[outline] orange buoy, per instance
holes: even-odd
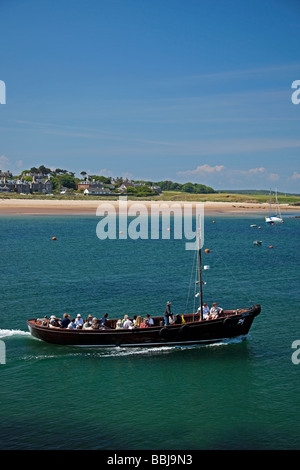
[[[271,246],[270,244],[269,248],[273,248],[272,244]]]
[[[52,240],[56,240],[56,237],[52,237]]]
[[[215,223],[215,220],[213,220],[213,223]]]
[[[261,229],[261,226],[259,226],[258,229]]]
[[[211,251],[209,249],[205,249],[205,253],[209,253]]]
[[[123,231],[120,231],[119,234],[123,234]]]

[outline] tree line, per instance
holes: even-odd
[[[36,174],[40,174],[45,177],[50,175],[53,190],[58,190],[62,187],[77,190],[79,182],[85,179],[94,180],[105,185],[110,185],[112,180],[110,177],[94,175],[89,175],[84,171],[81,172],[82,179],[75,177],[75,173],[59,168],[52,170],[43,165],[37,167],[33,167],[29,170],[23,170],[21,176],[26,173]],[[156,186],[161,188],[162,191],[176,191],[197,194],[215,193],[216,191],[212,188],[203,184],[187,182],[182,184],[168,180],[160,181],[156,182],[148,180],[132,180],[132,183],[142,183],[143,185],[136,187],[127,187],[127,193],[133,195],[139,195],[140,193],[145,196],[153,194],[152,188]],[[117,177],[112,179],[114,180],[114,185],[116,189],[121,186],[124,181],[123,177]]]

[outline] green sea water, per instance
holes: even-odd
[[[118,449],[171,449],[300,449],[299,365],[292,362],[292,342],[300,340],[299,321],[299,251],[300,219],[286,217],[284,224],[268,226],[261,215],[246,216],[225,216],[205,217],[205,235],[204,248],[210,248],[210,254],[203,254],[203,264],[211,267],[204,271],[204,297],[210,306],[214,300],[225,309],[261,304],[262,312],[255,320],[246,340],[239,339],[209,346],[124,349],[120,348],[96,349],[58,346],[44,343],[30,336],[26,324],[26,319],[55,314],[60,316],[64,313],[99,316],[108,311],[110,318],[136,314],[163,315],[166,301],[171,300],[174,313],[185,313],[194,309],[194,280],[191,275],[195,252],[185,250],[185,240],[164,239],[150,240],[99,240],[96,235],[97,218],[92,216],[26,216],[0,217],[1,260],[1,293],[0,338],[5,346],[5,363],[0,364],[0,449]],[[262,240],[262,246],[253,246],[253,240]],[[262,227],[249,227],[252,223]]]

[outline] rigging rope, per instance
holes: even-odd
[[[248,291],[245,291],[241,284],[238,280],[234,275],[229,267],[223,258],[219,255],[218,251],[215,252],[215,249],[214,252],[217,256],[219,261],[224,262],[222,263],[226,266],[225,267],[231,276],[233,280],[238,286],[240,290],[245,296],[250,303],[254,302],[253,301],[249,296],[249,295]]]
[[[189,288],[187,298],[186,304],[185,313],[188,313],[188,306],[190,294],[191,286],[192,282],[192,278],[194,270],[195,263],[196,259],[196,256],[197,252],[195,251],[193,262],[193,264],[191,272],[190,280],[189,284]]]

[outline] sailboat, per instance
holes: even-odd
[[[275,213],[272,210],[272,193],[270,188],[270,199],[269,203],[270,205],[269,212],[269,216],[265,218],[266,223],[271,223],[269,224],[278,223],[284,222],[281,216],[280,207],[278,201],[277,194],[277,190],[276,188],[275,195],[275,209],[276,207]],[[273,216],[272,213],[272,211],[273,212]]]
[[[234,308],[230,310],[223,310],[215,318],[204,319],[203,310],[203,301],[202,284],[206,284],[202,280],[201,246],[200,239],[200,230],[199,228],[197,249],[198,265],[198,279],[195,283],[199,288],[197,295],[200,304],[198,310],[191,313],[176,316],[171,324],[164,324],[164,316],[152,316],[154,324],[145,328],[139,327],[116,329],[118,319],[107,319],[106,328],[84,329],[70,329],[57,326],[52,328],[49,320],[36,318],[27,320],[28,329],[33,337],[53,344],[89,347],[139,347],[187,345],[192,345],[213,343],[237,337],[246,337],[255,317],[260,314],[261,308],[259,304],[243,308]]]

